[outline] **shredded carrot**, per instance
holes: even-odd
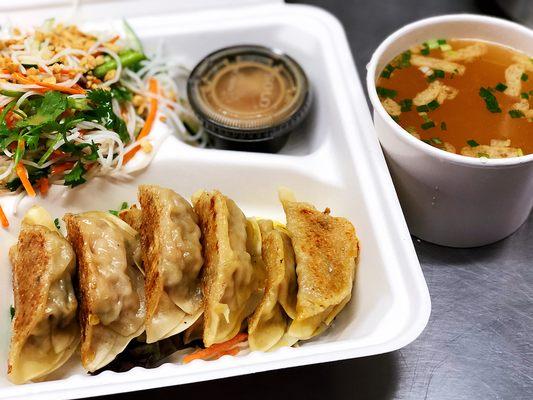
[[[39,188],[39,190],[41,194],[41,196],[46,196],[49,190],[49,182],[48,178],[44,177],[42,178],[41,178],[36,182]]]
[[[50,158],[50,159],[54,160],[65,156],[68,154],[60,150],[54,150],[51,155]]]
[[[156,98],[152,97],[150,100],[150,110],[144,125],[137,137],[137,141],[138,141],[146,136],[150,133],[158,108],[158,102]],[[151,94],[157,95],[158,91],[158,84],[156,78],[151,78],[149,82],[149,90]],[[140,149],[139,145],[125,154],[123,160],[123,164],[125,164],[131,160],[131,159]]]
[[[188,363],[194,360],[199,359],[210,359],[215,357],[218,358],[226,354],[233,355],[237,354],[239,350],[235,348],[236,345],[246,340],[248,336],[246,333],[239,333],[233,338],[225,342],[216,344],[204,349],[200,349],[183,357],[183,363]]]
[[[34,197],[37,195],[36,194],[28,178],[28,174],[26,169],[24,165],[20,162],[18,162],[15,168],[16,168],[16,172],[23,186],[27,193],[30,197]]]
[[[31,78],[26,77],[19,73],[15,71],[12,75],[13,78],[20,82],[24,84],[34,84],[40,86],[49,90],[54,90],[71,94],[84,94],[86,93],[84,89],[73,87],[67,87],[56,84],[49,83],[35,80]]]
[[[67,170],[69,170],[73,168],[75,164],[74,162],[66,162],[64,163],[58,164],[54,164],[52,167],[51,171],[51,175],[53,175],[61,173]]]
[[[1,223],[4,228],[8,228],[9,226],[9,222],[0,204],[0,219]]]

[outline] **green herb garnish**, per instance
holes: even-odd
[[[440,105],[438,101],[436,100],[434,100],[427,104],[428,109],[433,111],[433,110],[437,109]]]
[[[527,92],[524,92],[520,94],[521,98],[525,99],[529,99],[529,95],[530,96]]]
[[[411,52],[409,49],[401,54],[398,68],[406,68],[410,66],[411,66],[410,60],[411,58]]]
[[[522,73],[521,77],[520,79],[525,82],[528,80],[528,75],[526,73]]]
[[[60,230],[60,225],[59,218],[55,218],[54,220],[54,224],[57,229]]]
[[[471,147],[475,147],[479,146],[479,143],[472,139],[468,140],[467,139],[467,144]]]
[[[65,175],[64,180],[65,178],[65,186],[75,187],[82,184],[86,182],[85,177],[84,179],[83,175],[86,171],[83,165],[80,161],[78,161],[69,173]]]
[[[498,83],[495,87],[496,90],[500,92],[504,92],[507,88],[507,85],[504,84],[500,82],[501,83]]]
[[[508,110],[510,111],[508,112],[512,119],[513,118],[520,118],[525,116],[523,112],[519,110],[513,109],[512,110]]]
[[[481,87],[479,91],[479,93],[480,97],[484,100],[487,108],[491,113],[499,113],[501,112],[501,108],[500,108],[496,98],[491,91],[490,88],[485,88]]]
[[[425,130],[435,127],[435,123],[433,121],[429,121],[424,123],[421,125],[421,128]]]
[[[10,309],[10,313],[11,321],[14,317],[15,313],[15,309],[11,304]]]
[[[428,112],[429,110],[429,108],[427,104],[425,105],[417,106],[416,109],[416,111],[420,113],[423,112]]]
[[[400,101],[401,111],[403,112],[407,112],[411,111],[412,107],[413,104],[411,99],[405,99]]]
[[[393,98],[397,95],[397,91],[392,89],[389,89],[382,87],[377,86],[376,89],[377,92],[380,97],[389,98]]]
[[[431,142],[432,142],[438,145],[442,145],[443,143],[441,139],[437,137],[433,138],[431,138]]]
[[[480,159],[482,157],[489,158],[490,158],[490,155],[488,153],[484,152],[478,152],[477,155]]]

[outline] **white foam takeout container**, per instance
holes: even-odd
[[[191,8],[185,11],[173,2],[152,0],[150,9],[153,15],[146,15],[146,5],[136,1],[97,2],[83,8],[84,20],[102,20],[102,16],[126,16],[148,48],[163,42],[168,53],[182,56],[185,63],[192,66],[205,55],[221,47],[245,43],[256,43],[281,49],[295,58],[305,69],[313,85],[315,104],[308,122],[298,135],[293,135],[280,154],[265,154],[201,149],[193,148],[171,137],[164,143],[150,167],[130,181],[120,182],[100,178],[70,191],[54,190],[44,199],[26,199],[22,202],[17,217],[11,216],[11,229],[0,232],[0,398],[19,399],[61,399],[86,397],[195,382],[296,366],[372,355],[396,350],[413,341],[425,327],[430,313],[429,294],[389,175],[372,125],[370,116],[344,33],[338,21],[324,11],[307,6],[287,5],[278,1],[233,3],[222,8],[194,9],[194,2],[183,2]],[[48,381],[17,386],[10,384],[6,377],[6,363],[10,333],[9,307],[12,302],[10,269],[7,255],[9,246],[15,242],[21,217],[34,202],[42,204],[57,218],[66,212],[115,208],[123,201],[134,202],[137,185],[142,182],[153,183],[170,187],[187,197],[200,188],[218,188],[237,202],[247,216],[259,216],[284,220],[283,212],[277,198],[277,187],[282,185],[292,188],[298,198],[313,203],[319,208],[331,207],[333,214],[348,217],[356,226],[361,244],[360,261],[352,300],[326,333],[295,348],[285,348],[269,353],[256,352],[209,362],[198,360],[189,364],[167,363],[156,369],[135,368],[125,373],[104,372],[96,376],[88,376],[82,369],[77,354]],[[5,10],[14,22],[37,23],[51,15],[62,15],[66,9],[50,8],[39,10]],[[4,198],[0,199],[5,208],[10,209]],[[154,129],[166,129],[160,122]]]
[[[533,154],[505,159],[472,158],[446,152],[426,144],[408,133],[395,122],[384,109],[377,95],[375,81],[386,64],[394,57],[414,44],[420,43],[432,38],[469,38],[498,43],[517,49],[528,54],[533,54],[533,30],[512,22],[486,16],[462,14],[438,16],[417,21],[402,28],[390,35],[376,50],[368,66],[367,85],[370,99],[374,108],[374,119],[375,127],[386,156],[410,230],[414,235],[431,242],[452,247],[469,247],[485,245],[502,239],[513,233],[524,223],[533,208]],[[496,127],[486,126],[490,130]]]

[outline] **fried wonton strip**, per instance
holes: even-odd
[[[401,115],[401,109],[400,105],[390,98],[385,98],[382,102],[382,104],[385,109],[389,115],[394,116],[396,117]]]
[[[522,86],[522,82],[521,79],[522,75],[525,71],[524,65],[520,64],[511,64],[505,71],[505,76],[507,88],[505,89],[504,93],[509,96],[516,97],[520,95]]]
[[[520,111],[524,114],[524,117],[531,121],[533,118],[533,109],[530,108],[530,104],[528,99],[521,99],[520,102],[516,103],[512,105],[512,109]]]
[[[419,106],[427,104],[436,99],[441,105],[445,100],[451,100],[455,98],[458,94],[458,90],[452,87],[444,85],[443,83],[437,80],[438,81],[431,82],[426,89],[416,95],[413,99],[413,105]]]
[[[422,56],[417,54],[413,54],[410,60],[411,64],[418,67],[428,67],[434,69],[439,69],[445,72],[450,73],[455,73],[460,75],[464,74],[466,67],[460,64],[450,61],[429,57]]]
[[[512,58],[513,62],[514,62],[523,66],[526,71],[533,72],[533,59],[524,54],[513,54]]]
[[[508,146],[502,146],[500,145],[502,141],[497,140],[491,140],[491,145],[481,145],[474,147],[466,146],[461,149],[461,155],[472,157],[501,158],[515,157],[523,155],[521,149]],[[503,142],[507,143],[507,141],[503,141]]]
[[[449,61],[458,61],[471,62],[475,59],[480,57],[485,54],[488,50],[487,44],[479,42],[472,45],[456,50],[448,51],[443,53],[443,58]]]

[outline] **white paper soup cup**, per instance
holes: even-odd
[[[374,120],[375,128],[384,151],[411,233],[430,242],[453,247],[471,247],[485,245],[502,239],[516,231],[527,218],[533,207],[533,155],[504,159],[487,159],[471,158],[439,150],[415,138],[394,122],[382,106],[377,94],[375,83],[384,66],[394,57],[413,45],[434,38],[468,38],[494,42],[520,50],[528,54],[533,55],[533,31],[517,24],[495,18],[473,15],[446,15],[421,20],[401,28],[386,39],[375,52],[368,66],[367,81],[368,92],[374,109]]]

